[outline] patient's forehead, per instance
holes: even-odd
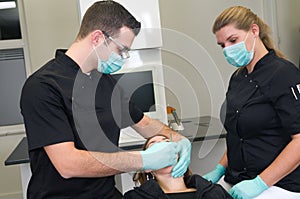
[[[160,142],[166,142],[170,140],[164,136],[160,135],[158,135],[153,137],[148,141],[147,148],[151,146],[152,144]]]

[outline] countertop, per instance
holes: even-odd
[[[177,132],[185,136],[192,142],[196,142],[206,140],[217,139],[226,137],[226,131],[224,130],[220,120],[214,117],[206,116],[199,117],[182,119],[182,123],[185,129]],[[29,163],[28,146],[26,137],[24,137],[19,143],[6,160],[5,163],[6,166],[10,165],[14,165],[26,163]],[[142,138],[135,139],[129,138],[128,135],[123,136],[119,145],[121,149],[128,150],[132,150],[141,149],[146,139],[140,139]]]

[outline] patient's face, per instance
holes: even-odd
[[[163,142],[169,142],[170,140],[164,136],[158,135],[159,136],[155,136],[148,141],[146,148],[148,148],[154,144],[156,143]],[[154,171],[156,175],[161,174],[171,174],[173,166],[170,166]]]

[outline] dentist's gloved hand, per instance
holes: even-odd
[[[177,141],[177,147],[179,155],[179,159],[174,168],[173,166],[172,172],[172,176],[175,178],[183,176],[187,169],[190,163],[191,151],[191,143],[187,138],[183,137],[178,143]]]
[[[220,179],[225,173],[226,169],[223,165],[219,164],[218,163],[214,170],[204,175],[203,178],[207,180],[212,182],[213,183],[217,183]]]
[[[142,170],[156,170],[169,166],[176,164],[177,160],[177,151],[178,153],[177,147],[177,143],[173,142],[159,142],[161,143],[156,143],[154,144],[144,151],[140,151],[142,158],[143,165]]]
[[[251,199],[259,195],[268,188],[268,187],[265,182],[261,179],[259,175],[257,177],[251,180],[245,180],[239,183],[234,186],[229,190],[229,194],[235,199]]]

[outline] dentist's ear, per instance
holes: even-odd
[[[92,32],[91,35],[91,41],[94,46],[98,46],[99,44],[103,42],[104,36],[104,35],[101,30],[96,30]]]

